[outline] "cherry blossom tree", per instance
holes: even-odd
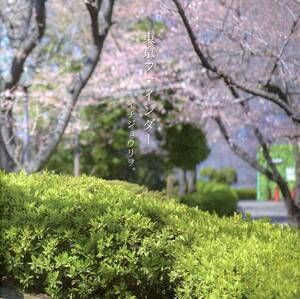
[[[2,1],[0,6],[4,8],[1,16],[3,20],[3,33],[8,41],[6,47],[0,48],[7,60],[3,65],[4,70],[1,90],[2,102],[11,105],[3,109],[2,125],[3,129],[3,150],[8,152],[2,155],[2,168],[11,171],[17,171],[24,168],[27,172],[33,172],[41,169],[55,149],[63,133],[71,134],[85,129],[78,127],[79,122],[74,114],[71,119],[72,110],[91,105],[97,105],[102,102],[119,100],[120,105],[126,105],[125,98],[135,97],[141,114],[144,99],[143,95],[146,78],[143,68],[144,45],[143,41],[146,30],[138,30],[145,20],[149,22],[151,26],[147,30],[153,30],[159,35],[164,24],[157,19],[156,9],[157,3],[144,1],[137,3],[126,0],[118,1],[114,6],[114,22],[111,21],[111,15],[107,16],[109,20],[109,34],[105,31],[105,43],[101,49],[102,60],[101,64],[91,63],[90,57],[93,53],[90,46],[96,44],[88,28],[93,29],[93,16],[91,15],[89,2],[78,4],[74,1],[63,5],[58,1],[48,1],[43,9],[47,14],[47,27],[45,17],[42,34],[35,42],[34,47],[24,56],[20,66],[18,75],[13,86],[6,86],[4,82],[12,79],[12,67],[14,56],[22,48],[29,37],[27,32],[34,32],[36,8],[33,2],[25,2],[20,0],[13,3]],[[166,67],[162,58],[158,57],[156,63],[154,93],[167,93],[177,80],[175,68],[171,69]],[[74,84],[79,86],[78,78],[82,77],[82,71],[86,69],[85,65],[93,66],[92,74],[86,82],[82,82],[84,89],[73,90]],[[112,8],[113,2],[107,5],[105,1],[99,2],[101,6],[97,20],[102,22],[105,5]],[[26,116],[25,110],[28,111],[27,123],[20,120]],[[27,97],[27,109],[22,105]],[[17,11],[22,5],[23,11]],[[158,37],[157,44],[162,40]],[[161,105],[157,109],[164,109]]]
[[[143,37],[145,30],[140,30],[148,20],[152,31],[158,30],[155,26],[159,23],[160,28],[157,32],[157,49],[154,90],[157,97],[166,99],[176,107],[172,123],[189,122],[208,126],[210,133],[215,126],[231,148],[237,155],[278,185],[283,195],[290,216],[300,225],[300,154],[298,149],[300,117],[299,87],[299,27],[300,5],[297,0],[267,0],[263,2],[256,0],[202,0],[138,1],[120,0],[115,2],[110,0],[61,3],[57,1],[7,1],[1,0],[1,57],[0,80],[1,102],[0,167],[8,171],[17,171],[24,169],[29,173],[42,169],[64,134],[72,131],[72,126],[77,126],[75,121],[67,128],[75,107],[86,106],[105,101],[121,100],[120,104],[125,105],[128,97],[136,99],[138,113],[142,114],[146,76],[143,67],[144,50]],[[297,198],[294,202],[287,183],[279,172],[270,155],[270,145],[281,141],[294,143],[297,177],[296,188]],[[253,142],[261,148],[267,164],[262,166],[247,150],[248,142]],[[165,107],[157,101],[156,113],[163,113]],[[28,135],[35,135],[35,139],[29,143]],[[114,22],[111,14],[114,6]],[[101,54],[102,62],[98,64]]]
[[[1,1],[1,19],[2,23],[1,34],[5,35],[8,42],[5,48],[0,52],[6,52],[9,65],[1,75],[1,104],[0,167],[7,171],[18,171],[23,169],[28,173],[40,170],[45,164],[57,146],[69,122],[73,110],[84,88],[91,77],[99,61],[106,38],[111,27],[114,0],[103,0],[78,2],[60,3],[52,1],[43,1],[39,0],[25,1],[19,1]],[[45,120],[50,127],[45,130],[45,134],[38,144],[36,153],[29,158],[21,159],[17,153],[20,141],[17,128],[18,127],[19,103],[20,98],[25,98],[25,89],[28,97],[39,97],[39,100],[59,107],[59,112],[54,114],[54,119],[49,120],[49,112],[43,111],[46,115]],[[74,62],[66,58],[60,50],[65,38],[81,38],[80,32],[76,32],[77,27],[72,27],[74,19],[81,22],[85,33],[88,29],[91,35],[85,40],[86,34],[83,39],[71,44],[75,47],[65,52],[68,58],[73,50],[73,56],[78,52],[84,52],[77,46],[80,42],[86,45],[86,57]],[[31,92],[27,85],[35,87],[45,84],[44,78],[47,78],[47,89]],[[67,37],[58,34],[62,29],[68,30],[68,23],[71,27]],[[70,63],[69,68],[75,68],[74,72],[66,71],[66,63]],[[57,37],[62,40],[50,43]],[[60,69],[59,64],[64,62],[64,67]],[[77,14],[72,14],[75,6]],[[84,18],[75,18],[81,14]],[[27,77],[29,82],[25,82]]]
[[[172,17],[176,23],[173,30],[180,39],[180,49],[181,55],[187,62],[187,56],[193,63],[194,80],[188,90],[193,92],[193,97],[201,107],[200,112],[214,119],[221,133],[233,151],[250,165],[276,183],[282,192],[289,215],[300,228],[299,152],[298,145],[300,117],[298,51],[296,50],[299,45],[299,30],[300,6],[298,1],[217,1],[187,1],[173,0],[162,6],[167,8],[168,15]],[[284,141],[292,140],[294,144],[297,176],[296,201],[293,200],[287,183],[278,170],[270,154],[270,145],[274,142]],[[262,150],[267,166],[262,165],[237,140],[236,133],[238,128],[246,128],[251,132],[251,136]]]

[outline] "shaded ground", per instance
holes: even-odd
[[[242,212],[245,217],[246,213],[250,213],[252,219],[259,219],[267,217],[270,218],[270,223],[275,223],[288,224],[288,219],[286,209],[283,202],[265,201],[246,200],[242,201],[239,201],[238,206],[238,211]]]
[[[13,289],[0,287],[0,299],[51,299],[47,296],[43,295],[37,295],[23,294],[25,295],[20,294],[14,290]]]

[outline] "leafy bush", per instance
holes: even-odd
[[[237,173],[235,169],[230,167],[226,167],[219,169],[215,169],[211,167],[205,167],[207,168],[203,168],[200,173],[203,177],[205,177],[210,181],[227,184],[230,185],[237,182]]]
[[[156,34],[160,34],[162,30],[166,28],[166,26],[164,22],[155,20],[151,20],[147,18],[140,18],[131,28],[131,30],[146,32],[148,32],[153,29]]]
[[[242,188],[240,189],[235,189],[236,192],[238,196],[238,199],[240,200],[249,199],[247,200],[251,199],[255,200],[256,198],[256,189],[252,188]]]
[[[197,207],[203,211],[207,211],[211,213],[215,213],[220,216],[229,216],[233,215],[236,210],[237,206],[237,196],[236,192],[227,185],[213,182],[208,183],[198,182],[197,185],[197,192],[192,193],[182,197],[181,202],[188,205],[188,206]]]
[[[5,277],[22,288],[37,292],[44,291],[53,298],[219,298],[300,298],[300,252],[295,248],[300,248],[299,233],[289,228],[271,225],[262,221],[256,222],[243,221],[240,216],[222,218],[176,203],[171,200],[160,199],[159,193],[152,193],[140,187],[120,182],[110,182],[90,177],[74,178],[47,174],[27,176],[11,174],[0,177],[0,208],[2,215],[0,222],[0,270],[2,281]]]
[[[176,125],[168,126],[166,129],[165,143],[163,147],[166,150],[168,158],[168,163],[170,168],[178,167],[184,170],[193,170],[196,164],[201,162],[205,160],[208,156],[210,152],[210,149],[207,143],[205,132],[201,128],[195,127],[188,123],[181,123]]]

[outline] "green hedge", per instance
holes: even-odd
[[[243,188],[239,189],[235,189],[236,192],[239,200],[248,200],[250,199],[255,200],[256,198],[256,189],[248,188]]]
[[[237,208],[237,196],[236,192],[227,185],[214,182],[205,183],[201,181],[197,183],[197,191],[193,193],[183,196],[180,201],[185,204],[192,207],[197,207],[202,210],[212,213],[215,213],[219,216],[232,216]]]
[[[217,183],[221,183],[230,185],[237,182],[238,179],[236,170],[234,168],[228,167],[217,169],[210,167],[205,167],[207,168],[202,168],[200,172],[200,175],[207,178],[209,180],[207,181],[212,181]]]
[[[53,298],[218,298],[300,298],[300,292],[300,241],[298,232],[286,227],[271,225],[265,222],[245,222],[238,216],[222,218],[176,203],[171,200],[159,199],[159,193],[151,193],[132,185],[86,177],[75,178],[52,175],[35,175],[29,176],[12,174],[0,177],[0,209],[1,213],[0,258],[1,279],[12,282],[27,290],[47,293]]]

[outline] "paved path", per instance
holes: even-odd
[[[242,212],[244,216],[246,213],[250,213],[253,220],[254,219],[260,219],[266,217],[270,218],[270,222],[275,223],[287,224],[288,223],[288,219],[286,209],[283,202],[265,201],[248,200],[238,201],[238,211]]]

